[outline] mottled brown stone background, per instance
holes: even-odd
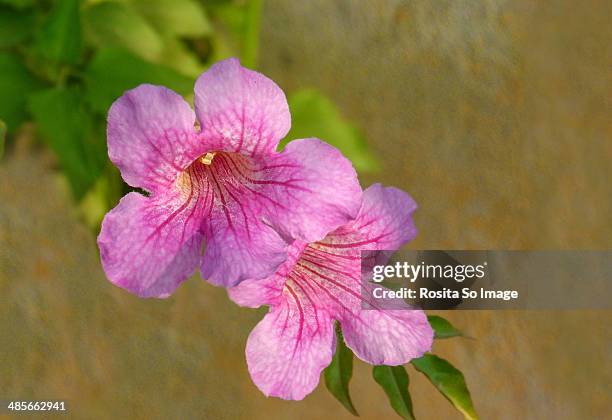
[[[391,1],[269,1],[265,3],[259,67],[288,91],[307,86],[320,88],[366,133],[373,151],[384,163],[381,174],[362,176],[364,186],[377,180],[407,189],[421,206],[416,219],[420,232],[414,248],[486,249],[609,249],[612,242],[610,198],[612,59],[612,4],[608,1]],[[26,135],[0,164],[0,398],[39,399],[67,399],[75,418],[337,419],[350,417],[322,387],[302,402],[291,403],[263,397],[250,382],[243,357],[245,338],[262,313],[235,307],[222,291],[193,278],[168,300],[140,300],[110,285],[101,270],[93,237],[79,219],[46,154],[27,147]],[[481,311],[444,314],[475,338],[436,342],[434,349],[464,371],[477,408],[484,419],[601,419],[610,417],[612,327],[610,311],[534,312]],[[374,384],[368,366],[358,362],[352,385],[354,399],[363,419],[395,418],[382,393]],[[422,376],[410,369],[416,416],[421,419],[460,418],[447,401],[437,394]]]

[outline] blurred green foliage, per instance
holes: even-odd
[[[56,154],[76,197],[81,198],[93,185],[102,172],[106,160],[104,143],[95,135],[93,115],[87,111],[84,95],[79,87],[72,86],[65,88],[52,88],[39,91],[31,95],[29,99],[29,108],[42,137]]]
[[[346,156],[351,160],[356,168],[361,171],[373,172],[379,170],[379,164],[369,150],[365,139],[356,127],[342,117],[339,111],[332,101],[320,92],[313,89],[302,89],[290,95],[288,100],[292,116],[292,127],[285,141],[298,138],[317,137],[328,141],[341,149]]]
[[[10,52],[0,52],[0,95],[3,99],[0,102],[0,116],[7,124],[9,131],[13,131],[20,124],[28,118],[26,110],[26,102],[29,95],[44,86],[43,82],[39,80],[29,72],[26,66],[17,54]]]
[[[143,83],[165,85],[191,99],[195,78],[214,62],[232,56],[239,56],[244,66],[256,68],[262,0],[0,0],[0,98],[0,118],[5,122],[10,138],[25,121],[35,122],[39,137],[54,153],[88,224],[96,230],[103,216],[130,187],[123,183],[106,156],[105,119],[108,108],[123,92]],[[321,93],[313,90],[305,90],[289,95],[294,124],[290,136],[296,138],[317,136],[340,148],[355,164],[358,170],[376,170],[376,162],[367,151],[364,139],[354,127],[344,120],[332,102]]]
[[[23,12],[9,7],[0,5],[0,48],[7,48],[18,44],[26,39],[30,34],[36,23],[35,14],[30,11]]]
[[[94,111],[102,114],[106,113],[113,101],[119,97],[123,92],[136,86],[141,83],[143,79],[152,84],[164,85],[184,95],[190,94],[193,88],[194,80],[171,69],[144,60],[131,54],[126,50],[106,48],[98,51],[93,58],[84,72],[87,99]]]
[[[78,64],[81,60],[81,54],[83,50],[81,35],[81,22],[79,10],[79,0],[63,0],[54,2],[53,7],[41,29],[37,34],[36,39],[36,49],[41,58],[47,59],[52,64]]]
[[[6,125],[1,119],[0,121],[0,159],[2,158],[4,150],[5,139],[6,133]]]

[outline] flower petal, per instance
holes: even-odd
[[[356,219],[333,232],[323,240],[309,245],[303,252],[291,275],[302,283],[308,283],[318,288],[317,298],[321,307],[326,308],[332,317],[341,321],[347,345],[361,358],[369,363],[394,365],[404,363],[430,349],[433,333],[423,312],[409,309],[399,310],[363,309],[361,305],[378,308],[370,294],[361,292],[361,273],[360,266],[363,250],[395,250],[414,237],[416,231],[411,216],[416,206],[408,194],[394,188],[385,188],[377,184],[364,191],[362,207]]]
[[[324,240],[309,244],[297,241],[289,249],[290,257],[273,276],[261,283],[249,280],[231,292],[230,296],[240,305],[257,307],[263,304],[274,304],[285,280],[298,284],[302,288],[311,288],[310,294],[316,304],[325,309],[336,319],[359,315],[363,308],[379,308],[378,303],[371,298],[372,294],[362,291],[361,275],[362,249],[382,248],[395,249],[414,236],[415,228],[410,216],[415,207],[414,202],[407,194],[394,188],[385,188],[375,184],[364,193],[363,205],[358,218],[327,236]]]
[[[194,272],[200,260],[203,236],[200,231],[200,225],[205,205],[201,200],[183,199],[179,193],[149,198],[135,192],[131,192],[121,199],[120,203],[105,216],[98,239],[102,264],[107,276],[112,283],[142,297],[168,297],[178,285]]]
[[[299,241],[296,241],[287,248],[287,259],[277,270],[273,275],[261,280],[255,279],[248,279],[235,286],[228,289],[228,296],[237,304],[244,307],[258,308],[262,305],[269,305],[274,306],[278,304],[282,298],[283,288],[287,278],[294,266],[301,253],[307,244]]]
[[[128,91],[113,103],[108,114],[107,136],[109,157],[121,172],[123,179],[132,186],[142,188],[151,192],[165,190],[190,163],[205,152],[203,143],[199,139],[194,129],[195,115],[188,103],[178,94],[164,87],[145,84]]]
[[[362,198],[362,191],[355,171],[350,162],[335,148],[315,138],[291,141],[282,152],[267,158],[263,167],[267,180],[261,192],[267,199],[260,201],[264,209],[263,214],[269,224],[279,231],[282,236],[308,242],[320,240],[331,231],[353,219],[358,213]]]
[[[316,388],[322,371],[331,361],[335,347],[335,337],[333,323],[326,312],[313,306],[298,288],[289,287],[286,291],[287,296],[278,307],[274,307],[254,329],[247,340],[246,355],[249,372],[256,386],[267,396],[273,396],[289,400],[301,400]]]
[[[322,242],[327,245],[338,249],[381,250],[396,250],[416,236],[417,231],[411,214],[416,210],[417,206],[413,199],[405,192],[393,187],[384,187],[380,184],[374,184],[364,191],[362,205],[358,215],[353,221],[343,226],[328,236]]]
[[[234,286],[246,279],[261,279],[272,275],[276,270],[287,258],[286,248],[287,244],[274,230],[260,221],[255,212],[246,202],[232,201],[228,200],[215,207],[210,217],[206,222],[206,245],[201,267],[202,276],[214,285],[221,285],[227,287]]]
[[[380,365],[398,365],[408,363],[411,359],[420,357],[431,348],[433,340],[433,331],[424,312],[420,310],[407,310],[360,310],[357,316],[346,316],[340,321],[346,344],[361,359],[371,364]]]
[[[195,87],[195,106],[197,115],[202,127],[202,134],[214,151],[234,151],[254,156],[267,154],[274,151],[278,143],[289,131],[291,123],[289,108],[283,91],[271,80],[261,74],[243,67],[237,59],[232,58],[215,64],[198,78]]]

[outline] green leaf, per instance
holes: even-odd
[[[122,195],[122,181],[118,171],[109,161],[100,177],[99,176],[95,183],[84,196],[77,207],[84,222],[95,232],[99,232],[101,223],[106,213],[118,202]]]
[[[343,119],[335,105],[321,93],[310,88],[293,93],[288,99],[292,117],[292,127],[285,140],[313,137],[317,137],[340,149],[353,163],[356,169],[366,172],[376,171],[379,167],[378,161],[372,155],[367,146],[365,139],[353,125]]]
[[[441,358],[432,354],[427,354],[422,357],[417,359],[413,359],[411,362],[416,369],[427,376],[434,386],[463,414],[466,419],[478,419],[478,416],[474,408],[463,374],[448,362]]]
[[[194,0],[133,0],[132,2],[135,8],[159,30],[164,33],[181,36],[194,37],[209,35],[213,32],[211,24],[202,6]]]
[[[54,6],[38,37],[37,48],[41,56],[58,63],[75,64],[79,62],[82,49],[81,34],[81,26],[79,10],[79,0],[58,0],[54,2]]]
[[[23,9],[29,7],[33,5],[35,0],[0,0],[0,4],[10,5],[11,6],[18,9]]]
[[[5,123],[1,120],[0,121],[0,159],[1,159],[4,153],[5,144],[6,140],[6,134],[7,128]]]
[[[336,328],[337,340],[336,351],[329,366],[324,371],[324,377],[327,388],[334,397],[353,415],[359,416],[352,402],[349,392],[349,383],[352,377],[353,365],[353,353],[345,344],[340,329]]]
[[[0,6],[0,48],[5,48],[15,46],[28,38],[35,26],[35,16],[30,10],[20,11],[4,6]]]
[[[441,339],[455,337],[459,336],[463,336],[462,332],[454,327],[449,321],[439,316],[433,315],[429,315],[428,320],[435,333],[435,338]]]
[[[106,160],[105,142],[103,136],[94,136],[92,128],[93,121],[91,115],[86,110],[81,92],[77,88],[65,89],[53,88],[36,93],[30,97],[29,104],[40,134],[47,142],[57,157],[70,183],[73,192],[76,198],[81,198],[94,183],[104,167]]]
[[[239,51],[226,37],[222,36],[216,36],[211,39],[212,49],[212,53],[209,59],[210,62],[215,62],[238,56],[239,56]]]
[[[236,3],[238,2],[227,1],[229,2],[221,2],[217,4],[209,4],[211,14],[215,20],[221,23],[224,29],[230,32],[235,36],[242,37],[244,31],[246,26],[247,14],[247,5]]]
[[[373,376],[375,380],[383,389],[387,395],[391,405],[398,415],[405,419],[415,419],[408,387],[409,383],[409,378],[403,366],[382,366],[374,366],[373,371]]]
[[[161,61],[168,64],[171,68],[184,75],[192,77],[194,80],[204,71],[205,67],[199,60],[195,53],[186,47],[179,39],[173,38],[166,38],[164,46]]]
[[[105,115],[113,101],[123,94],[126,90],[134,88],[143,83],[148,83],[166,86],[184,95],[192,92],[194,81],[190,78],[182,75],[171,69],[160,65],[147,62],[126,51],[114,49],[104,49],[99,51],[86,71],[87,96],[93,110]]]
[[[99,48],[108,47],[122,47],[148,60],[155,61],[159,59],[163,48],[163,39],[149,23],[137,12],[127,5],[115,2],[107,1],[84,8],[83,17],[86,39],[94,46]]]
[[[29,73],[27,69],[16,55],[9,53],[4,53],[0,52],[0,99],[0,118],[6,122],[9,132],[13,132],[27,117],[26,99],[28,94],[34,91],[40,87],[41,83]]]
[[[245,43],[249,29],[253,33],[258,31],[253,18],[258,11],[257,4],[253,4],[248,2],[222,1],[206,2],[207,9],[212,18],[223,30],[216,32],[214,37],[210,38],[213,46],[211,61],[213,62],[225,59],[231,57],[240,56],[243,65],[249,67],[253,67],[252,59],[248,57],[249,53],[253,57],[252,53],[245,50]],[[258,47],[256,43],[246,48]],[[245,52],[247,56],[245,61]]]

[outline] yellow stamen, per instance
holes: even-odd
[[[209,152],[205,155],[203,156],[199,159],[202,164],[207,165],[211,165],[213,159],[215,155],[215,153],[213,152]]]

